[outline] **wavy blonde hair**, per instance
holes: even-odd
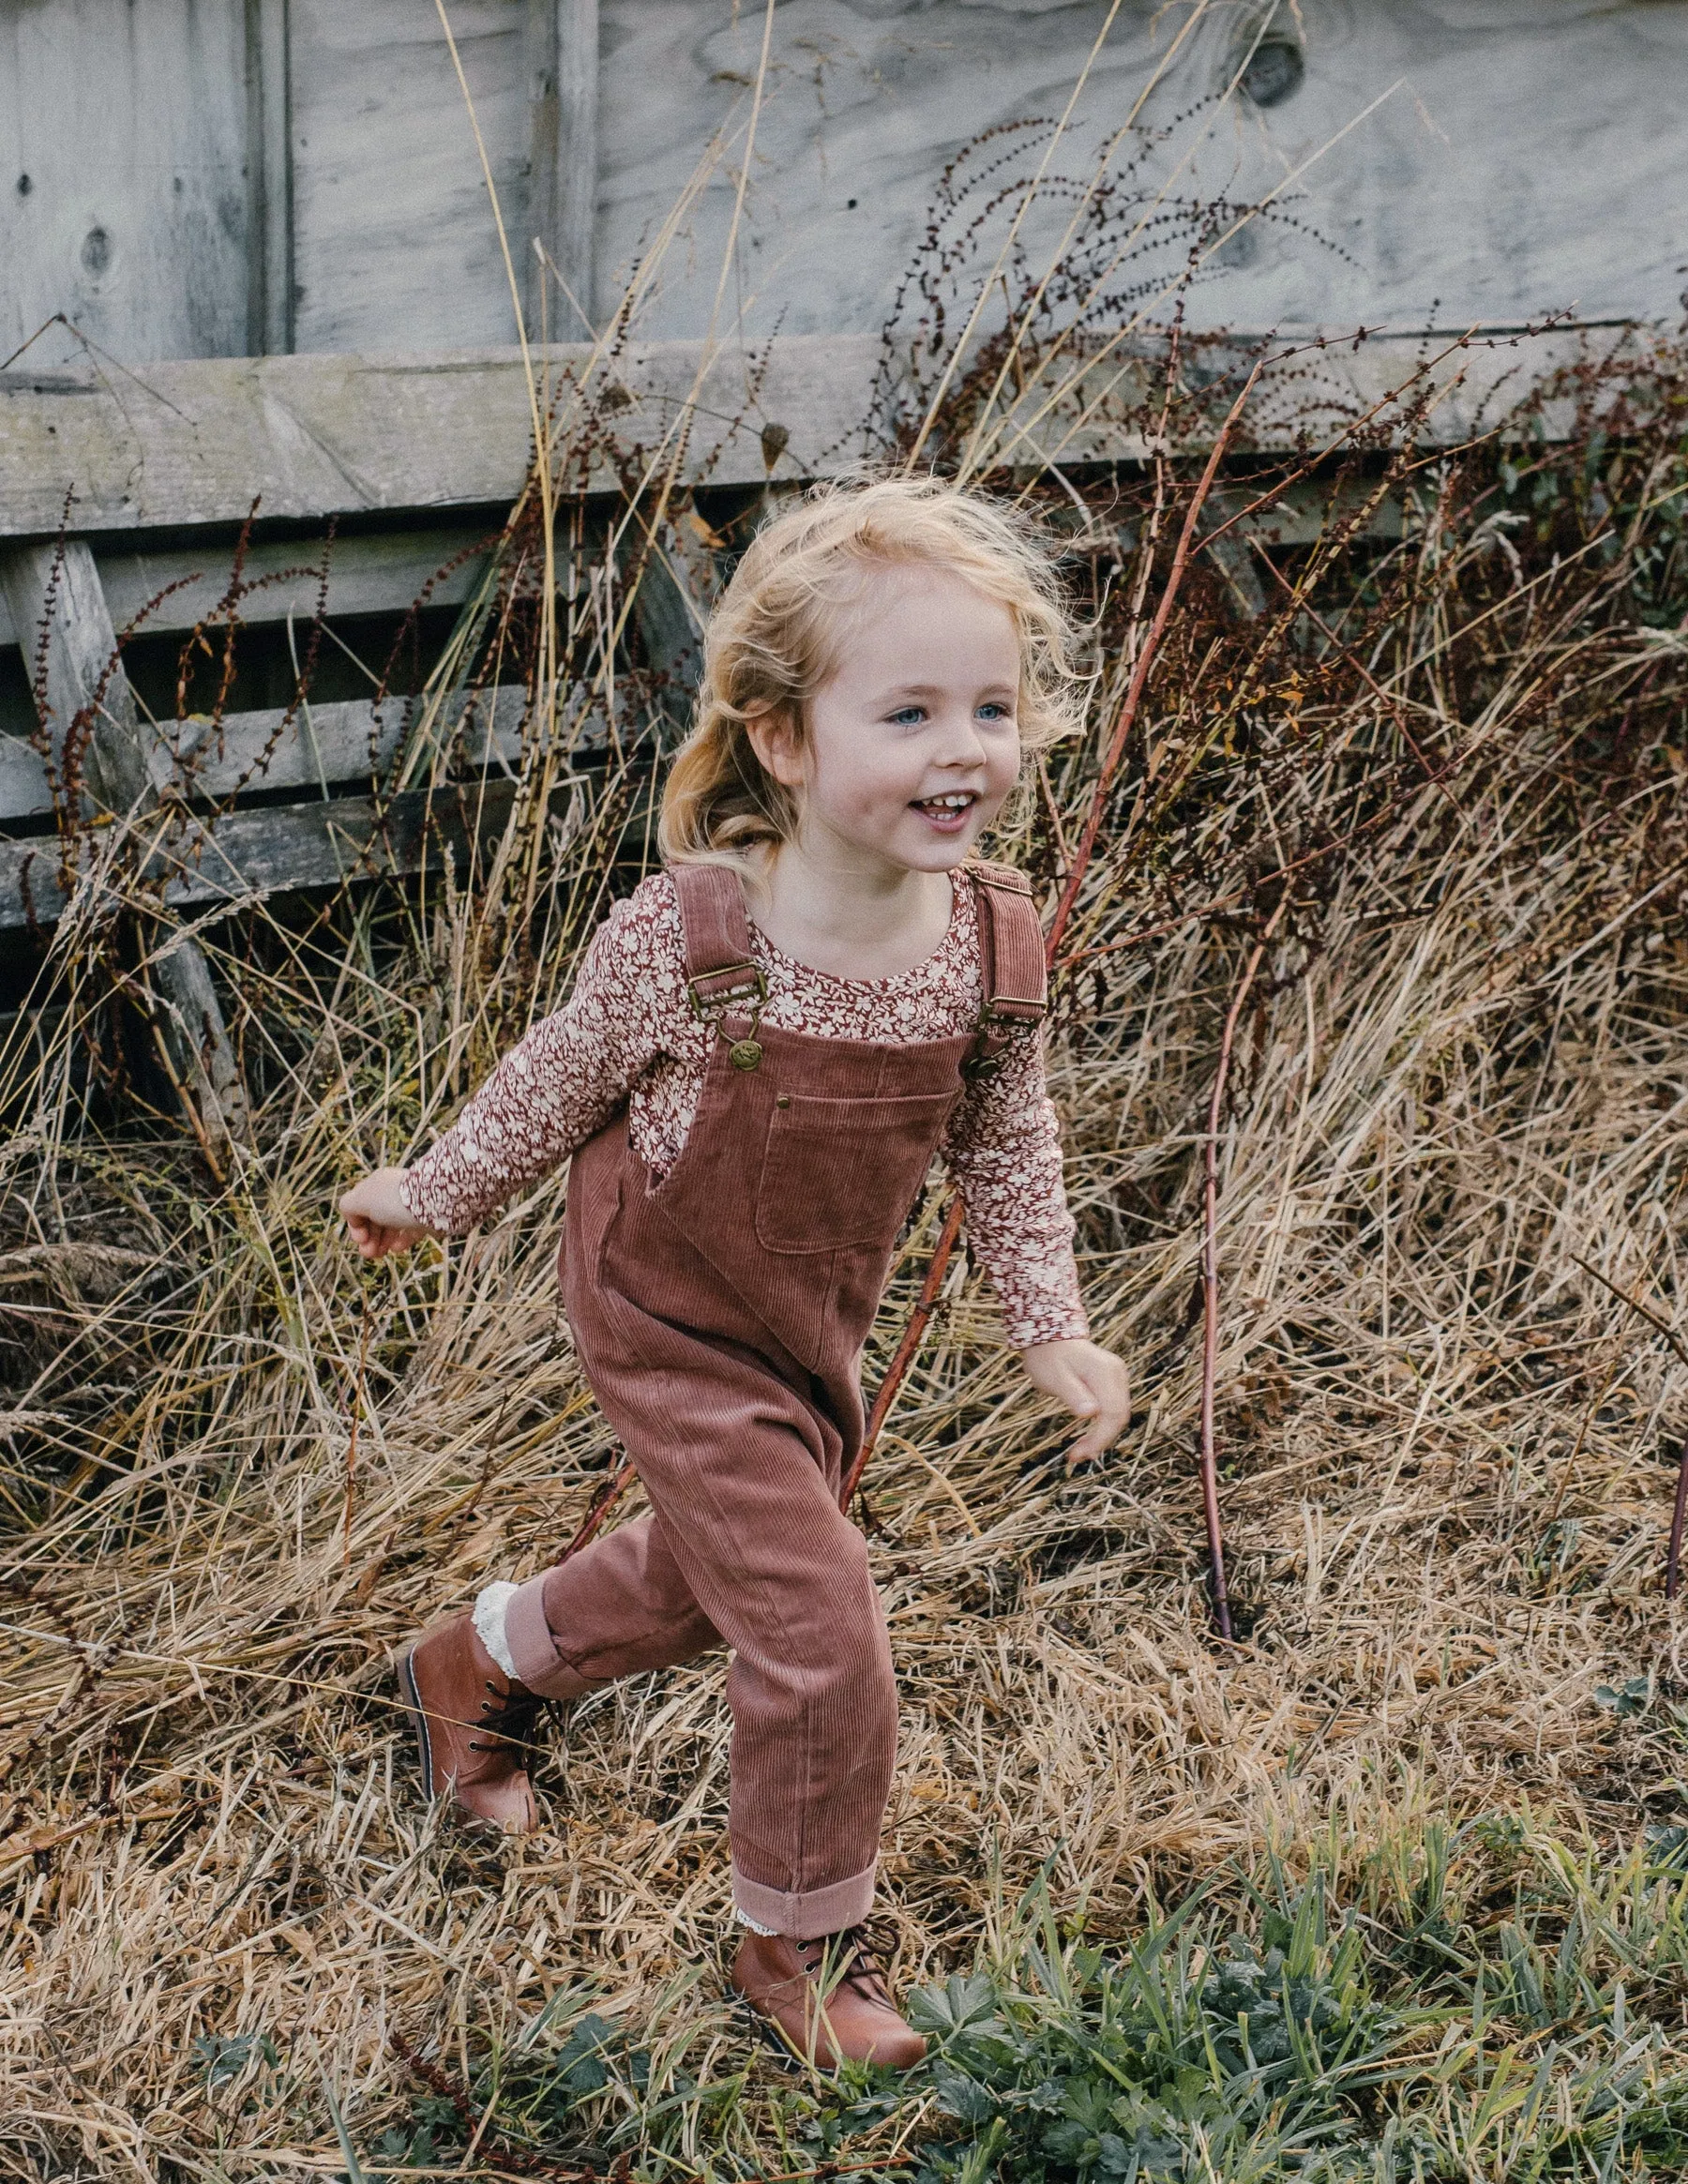
[[[947,571],[1009,610],[1018,637],[1021,667],[1017,712],[1022,746],[1038,748],[1076,729],[1079,716],[1078,632],[1057,578],[1052,549],[1032,523],[988,498],[937,479],[891,477],[821,484],[764,522],[739,564],[709,623],[695,727],[674,758],[663,792],[657,840],[666,863],[724,862],[747,866],[758,850],[792,838],[800,813],[793,794],[763,770],[746,731],[747,720],[772,713],[785,715],[800,746],[806,736],[808,701],[836,668],[852,612],[874,574],[903,565]]]

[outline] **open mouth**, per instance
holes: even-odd
[[[912,806],[930,821],[942,827],[953,829],[960,826],[978,797],[976,791],[954,791],[914,802]]]

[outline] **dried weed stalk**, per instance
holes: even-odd
[[[1096,621],[1091,730],[1040,767],[1002,843],[1060,915],[1051,1066],[1095,1332],[1133,1362],[1139,1408],[1121,1450],[1069,1477],[1063,1423],[1024,1387],[934,1193],[910,1223],[876,1345],[875,1553],[905,1699],[884,1877],[909,1981],[989,1959],[1028,2058],[1079,1991],[1073,1933],[1111,1948],[1201,1875],[1252,1932],[1265,1915],[1243,1873],[1309,1874],[1426,1993],[1472,1934],[1514,1981],[1446,2052],[1408,2043],[1441,2174],[1493,2174],[1519,2114],[1485,2092],[1548,1974],[1515,1904],[1552,1904],[1605,2011],[1650,2011],[1651,2071],[1681,2068],[1680,1964],[1653,1879],[1612,1847],[1678,1815],[1687,1688],[1662,1583],[1688,1150],[1682,425],[1688,358],[1670,345],[1568,375],[1466,447],[1429,438],[1430,383],[1340,429],[1308,356],[1306,434],[1202,468],[1250,363],[1171,341],[1145,348],[1144,462],[1055,471],[967,448],[1002,362],[961,357],[939,420],[946,458],[1039,505]],[[698,450],[615,446],[624,490],[583,502],[570,467],[610,459],[617,334],[585,383],[550,390],[552,485],[523,496],[382,789],[432,801],[428,867],[404,886],[358,881],[301,924],[255,905],[205,927],[255,1097],[260,1152],[215,1193],[168,1110],[146,1121],[107,1032],[98,892],[66,918],[46,992],[0,1056],[4,1539],[0,2164],[10,2176],[221,2176],[344,2166],[324,2085],[369,2173],[474,2163],[476,2174],[819,2175],[867,2165],[906,2174],[957,2120],[934,2083],[856,2107],[752,2056],[722,1997],[727,1728],[718,1660],[603,1692],[551,1735],[535,1839],[498,1844],[418,1803],[386,1660],[416,1625],[602,1519],[614,1451],[555,1318],[551,1263],[564,1184],[550,1182],[471,1241],[363,1272],[330,1211],[348,1176],[426,1143],[508,1042],[564,996],[584,939],[650,858],[650,783],[681,707],[656,608],[680,561],[718,580],[760,501],[690,483]],[[1230,1649],[1209,1643],[1199,1465],[1228,1499]],[[475,762],[488,691],[527,675],[529,718],[508,777]],[[1354,2093],[1354,2131],[1407,2130],[1406,2062]],[[987,2097],[969,2174],[1008,2160],[1021,2116]],[[1185,1926],[1164,1962],[1183,2009],[1207,1978]],[[1035,1882],[1055,1925],[1029,1942],[1012,1905]],[[1306,1926],[1307,1978],[1337,1979],[1334,1939]],[[1082,372],[1059,328],[1024,374]],[[1575,2116],[1615,2113],[1596,2071]]]

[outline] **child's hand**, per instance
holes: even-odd
[[[1105,1452],[1123,1431],[1130,1412],[1130,1384],[1126,1367],[1119,1358],[1088,1340],[1063,1339],[1031,1347],[1020,1353],[1024,1366],[1036,1388],[1064,1404],[1075,1415],[1092,1421],[1067,1454],[1068,1469]]]
[[[399,1186],[404,1170],[396,1167],[372,1171],[340,1197],[339,1205],[358,1252],[367,1259],[378,1259],[394,1251],[408,1249],[432,1231],[418,1224],[405,1201]]]

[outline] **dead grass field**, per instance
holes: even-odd
[[[535,506],[516,518],[500,568],[418,709],[412,766],[452,766],[445,731],[490,661],[581,691],[576,716],[536,703],[509,834],[475,870],[361,893],[309,926],[258,910],[204,935],[260,1098],[259,1142],[223,1184],[208,1176],[174,1112],[149,1112],[113,1027],[146,1010],[145,953],[98,900],[60,933],[51,1010],[24,1012],[5,1055],[0,1873],[0,2166],[15,2178],[408,2174],[1500,2176],[1680,2174],[1688,2108],[1688,1686],[1680,1614],[1662,1598],[1684,1370],[1655,1321],[1680,1326],[1688,1176],[1679,360],[1577,390],[1572,440],[1548,444],[1527,414],[1496,444],[1429,454],[1409,416],[1310,472],[1319,520],[1274,545],[1268,513],[1243,552],[1198,556],[1106,809],[1062,959],[1052,1073],[1097,1335],[1131,1362],[1137,1408],[1121,1448],[1069,1477],[1062,1432],[999,1346],[987,1290],[959,1260],[867,1484],[904,1702],[901,1760],[886,1834],[885,1909],[909,1985],[990,1975],[928,2008],[1000,2018],[995,2048],[965,2027],[902,2093],[805,2082],[749,2038],[727,2004],[726,1721],[719,1664],[634,1680],[548,1731],[541,1834],[508,1845],[420,1803],[386,1662],[415,1627],[487,1579],[542,1567],[584,1514],[614,1454],[555,1320],[560,1178],[490,1229],[403,1264],[362,1270],[331,1216],[334,1193],[365,1164],[403,1155],[447,1117],[500,1048],[566,990],[572,959],[610,892],[635,876],[652,677],[621,659],[622,757],[588,758],[566,742],[578,715],[608,701],[602,596],[628,606],[658,551],[716,527],[741,537],[756,508],[684,502],[565,542],[578,564],[560,628],[535,604]],[[1056,754],[1001,846],[1054,895],[1155,599],[1198,460],[1033,490],[1099,610],[1091,731]],[[1215,1378],[1225,1522],[1239,1635],[1215,1641],[1195,1454],[1200,1396],[1201,1164],[1221,1025],[1258,943],[1219,1131],[1221,1336]],[[1162,2075],[1037,2048],[1123,1964],[1176,2020]],[[1265,2007],[1296,2021],[1276,2078],[1226,2058],[1242,1932]],[[942,1186],[912,1227],[882,1322],[887,1349],[931,1245]],[[1141,1951],[1157,1920],[1206,1886],[1160,1955]]]

